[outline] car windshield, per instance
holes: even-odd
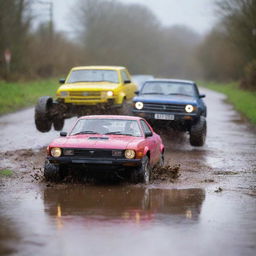
[[[194,97],[195,96],[195,92],[194,85],[189,83],[171,82],[146,82],[143,86],[140,92],[140,94],[149,94],[168,95],[181,95]]]
[[[137,120],[112,119],[102,119],[96,118],[98,119],[81,119],[77,122],[70,135],[89,134],[98,134],[113,135],[117,135],[134,136],[138,137],[142,136],[141,133]]]
[[[73,70],[70,75],[66,83],[90,82],[105,82],[118,83],[118,75],[117,71],[113,70],[97,70],[93,69],[91,70],[85,69],[87,70]]]

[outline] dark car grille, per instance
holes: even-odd
[[[121,151],[119,150],[111,150],[93,149],[75,149],[74,151],[74,155],[77,156],[92,158],[105,158],[103,159],[109,158],[120,158],[124,156],[123,151],[121,155],[122,156],[114,157],[113,157],[112,152],[115,151]]]
[[[185,105],[175,104],[167,104],[149,103],[144,103],[144,108],[142,109],[154,112],[170,112],[181,113],[185,113]]]

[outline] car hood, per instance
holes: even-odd
[[[81,82],[79,83],[70,83],[65,84],[60,87],[59,87],[58,91],[73,91],[71,90],[77,91],[82,90],[80,91],[88,90],[92,90],[97,89],[97,91],[102,89],[103,90],[113,90],[118,87],[118,84],[114,83],[106,82],[102,82],[96,83],[98,82],[93,83],[85,82]]]
[[[134,98],[133,101],[138,102],[136,101],[141,101],[145,103],[157,103],[172,104],[170,103],[177,104],[196,104],[196,99],[192,97],[180,95],[139,95]]]
[[[129,148],[131,149],[135,147],[143,138],[141,137],[136,137],[117,135],[77,135],[75,136],[61,137],[54,140],[50,145],[50,147],[56,147],[75,148],[79,148],[100,149],[125,149]]]

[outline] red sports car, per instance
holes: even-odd
[[[81,169],[85,171],[90,170],[90,171],[100,173],[113,171],[120,176],[125,177],[129,176],[132,182],[136,183],[140,182],[149,183],[151,170],[156,165],[163,165],[164,161],[164,146],[159,135],[155,133],[151,127],[143,118],[130,116],[104,115],[96,115],[94,116],[87,116],[79,118],[69,133],[61,132],[60,137],[54,140],[47,148],[48,155],[45,163],[44,174],[46,180],[57,181],[65,177],[68,173],[72,174],[73,169]]]

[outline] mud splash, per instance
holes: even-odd
[[[154,168],[152,171],[152,177],[151,175],[152,181],[153,182],[158,180],[162,181],[173,182],[180,177],[180,165],[171,166],[169,165],[164,165],[166,166]]]

